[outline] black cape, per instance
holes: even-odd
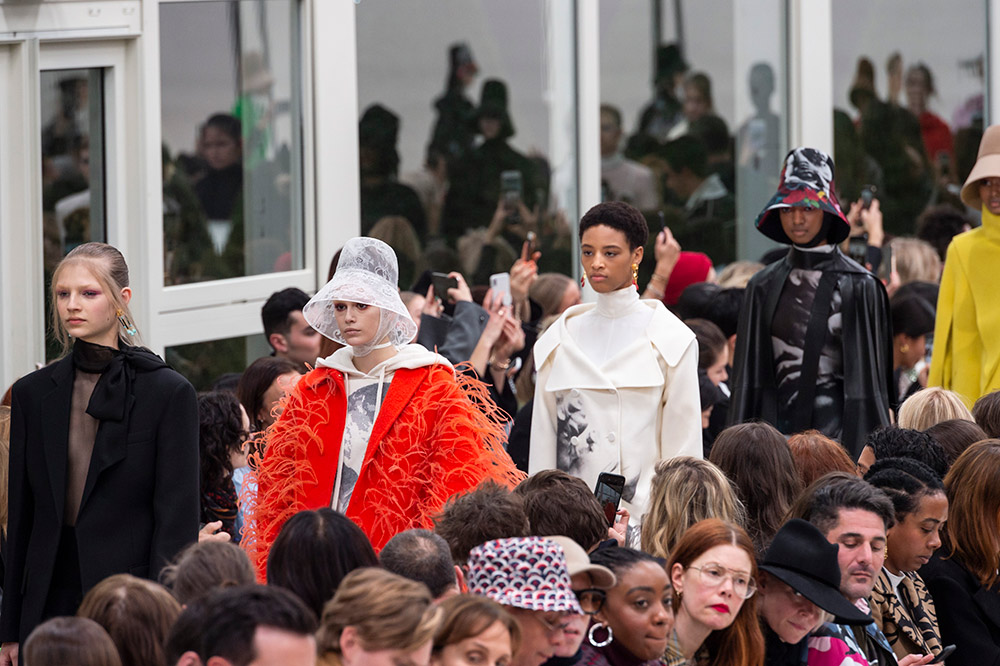
[[[835,248],[827,260],[814,265],[818,270],[838,272],[837,287],[841,295],[844,409],[840,442],[855,461],[859,457],[867,435],[879,426],[889,425],[890,391],[892,379],[892,338],[888,299],[884,286],[875,276]],[[792,257],[798,250],[792,247],[786,257],[757,273],[747,285],[739,319],[729,422],[734,425],[758,418],[778,427],[777,386],[771,334],[771,325],[782,289],[793,267]]]

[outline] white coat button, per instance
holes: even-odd
[[[615,441],[616,437],[615,433],[612,432],[607,435],[607,439],[610,443]]]

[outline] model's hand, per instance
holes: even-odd
[[[447,295],[448,299],[456,303],[462,301],[472,302],[471,292],[463,276],[457,272],[453,271],[448,274],[448,277],[455,278],[459,286],[453,288],[449,288]]]
[[[0,648],[0,666],[18,666],[19,650],[19,643],[15,642],[4,642]]]
[[[199,532],[198,539],[199,542],[215,541],[218,542],[227,542],[231,540],[230,533],[218,531],[222,528],[222,521],[213,521],[204,525]],[[0,666],[4,666],[1,662]]]

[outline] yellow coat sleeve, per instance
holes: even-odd
[[[983,348],[978,329],[976,308],[967,268],[967,244],[957,237],[948,249],[938,297],[932,360],[928,380],[928,386],[938,386],[958,393],[969,409],[982,392]]]

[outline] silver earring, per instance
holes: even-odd
[[[600,622],[598,622],[590,627],[588,634],[588,639],[591,645],[598,648],[608,646],[613,640],[613,632],[610,626]],[[595,637],[595,630],[599,628],[605,628],[607,631],[607,638],[603,641],[598,641]]]

